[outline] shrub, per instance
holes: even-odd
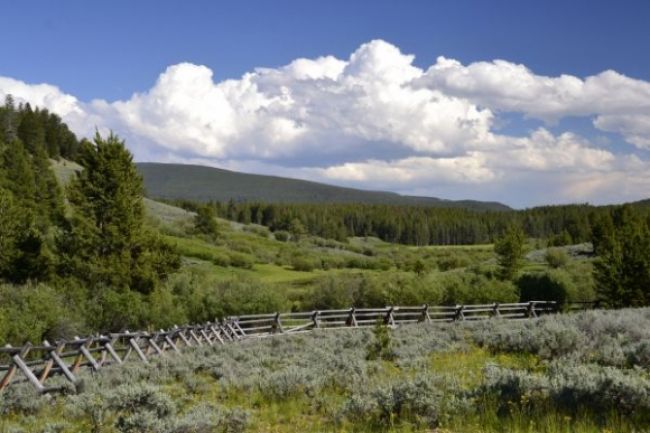
[[[252,233],[263,238],[268,238],[270,234],[270,232],[268,228],[263,226],[253,225],[244,225],[243,230],[247,232]]]
[[[285,231],[277,231],[275,232],[274,233],[274,238],[278,241],[283,242],[288,242],[291,236],[289,232]]]
[[[395,354],[392,348],[391,336],[388,327],[379,319],[373,330],[373,338],[367,347],[367,351],[366,360],[392,360],[395,358]]]
[[[291,263],[293,270],[298,271],[307,272],[311,272],[316,268],[317,264],[313,259],[307,257],[297,256],[293,256]]]
[[[545,260],[550,267],[555,269],[563,267],[568,263],[569,257],[565,251],[559,248],[549,248],[545,255]]]
[[[354,394],[347,400],[338,416],[360,424],[368,424],[386,429],[402,422],[414,422],[432,428],[437,426],[439,421],[439,413],[438,408],[441,402],[442,394],[438,389],[433,378],[426,376],[421,376],[411,380],[407,379],[403,381],[376,388],[367,393]]]
[[[230,264],[231,266],[241,268],[248,269],[252,269],[254,262],[253,258],[245,254],[238,253],[234,252],[229,253]]]
[[[469,266],[471,262],[468,257],[464,255],[460,255],[456,253],[450,253],[450,254],[440,258],[437,260],[437,264],[438,268],[442,271],[446,271],[454,269],[461,268]]]
[[[542,273],[530,273],[522,275],[517,281],[517,285],[520,290],[520,301],[525,302],[533,300],[554,301],[561,307],[567,302],[575,298],[576,289],[566,273],[558,270]]]
[[[108,399],[109,407],[114,410],[126,413],[136,413],[144,411],[150,412],[161,419],[175,413],[175,405],[169,396],[161,391],[159,387],[147,384],[127,384],[118,387],[108,395]]]
[[[320,386],[322,375],[317,370],[290,366],[270,374],[267,379],[260,384],[260,391],[266,398],[277,400],[284,400],[306,393],[310,394]]]

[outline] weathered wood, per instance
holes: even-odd
[[[96,360],[93,356],[88,350],[86,346],[87,343],[80,345],[79,349],[81,353],[90,363],[92,367],[95,371],[99,371],[100,367]]]
[[[110,341],[103,344],[103,345],[106,350],[116,363],[117,361],[118,365],[120,365],[124,362],[122,360],[119,356],[113,347]]]
[[[0,391],[4,390],[9,385],[15,374],[17,370],[17,366],[13,363],[8,369],[5,375],[0,382]],[[18,353],[22,354],[24,357],[29,351],[29,344],[25,344],[22,348],[18,349]],[[4,353],[15,353],[15,349],[10,344],[6,344],[5,349],[7,349]]]
[[[129,338],[128,343],[130,345],[141,360],[143,363],[148,364],[149,363],[147,358],[139,346],[136,341],[136,337],[132,337],[134,338]]]
[[[180,351],[176,345],[168,335],[165,335],[164,338],[166,342],[176,353],[180,353]]]
[[[200,329],[200,331],[199,331],[202,337],[206,340],[209,345],[213,345],[213,341],[212,340],[209,336],[205,331],[204,329]]]
[[[74,374],[70,370],[65,362],[59,356],[56,350],[52,350],[49,355],[56,364],[61,371],[68,380],[73,383],[77,383],[77,379]]]
[[[155,337],[149,337],[147,340],[149,346],[152,347],[159,356],[164,356],[164,353],[155,341]]]
[[[194,331],[194,330],[191,329],[188,331],[190,335],[193,339],[199,346],[203,346],[203,345],[201,341]]]
[[[46,360],[44,367],[39,377],[39,381],[42,385],[48,377],[54,365],[54,360],[50,358]],[[44,339],[44,345],[45,347],[49,347],[50,345],[48,341]]]
[[[20,354],[16,354],[11,357],[14,363],[23,373],[32,384],[39,392],[43,392],[45,388],[44,387],[39,380],[32,371],[25,363],[23,359]]]

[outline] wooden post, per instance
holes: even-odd
[[[153,336],[149,336],[147,339],[148,344],[152,347],[159,356],[164,356],[164,353],[155,341],[155,337]]]
[[[274,319],[273,331],[274,333],[281,332],[279,333],[284,333],[284,331],[283,327],[281,323],[280,317],[280,313],[278,312],[276,312]]]
[[[39,392],[43,392],[45,389],[38,379],[22,358],[20,353],[13,355],[12,359],[15,365],[19,368],[32,384]]]
[[[77,345],[77,349],[78,353],[71,367],[72,372],[76,374],[78,371],[83,360],[83,354],[79,349],[80,345]],[[79,339],[78,335],[74,337],[75,340],[79,340]]]
[[[165,334],[164,338],[166,342],[176,353],[180,353],[180,351],[177,346],[169,336],[169,335]]]
[[[493,317],[500,317],[499,304],[500,303],[494,303],[493,306]]]
[[[119,356],[113,347],[110,341],[103,343],[104,347],[111,357],[120,365],[124,362],[122,360]]]
[[[390,326],[395,326],[395,323],[393,313],[394,308],[393,306],[389,306],[388,309],[386,317],[384,319],[384,323]]]
[[[67,365],[59,355],[59,351],[63,351],[64,344],[62,344],[57,348],[52,347],[50,350],[49,355],[51,358],[57,365],[61,370],[64,375],[69,381],[73,383],[77,383],[77,379],[73,373],[70,370]]]
[[[320,311],[314,311],[312,314],[313,329],[314,328],[320,328],[320,322],[319,318],[320,314]]]
[[[431,321],[430,316],[428,311],[429,307],[428,304],[424,304],[423,309],[422,318],[421,322],[422,321],[429,323]]]
[[[39,378],[39,381],[42,385],[48,377],[54,364],[54,360],[50,357],[49,358],[46,362],[42,371]],[[48,341],[44,339],[43,344],[44,346],[49,347],[50,345]]]
[[[237,340],[240,340],[241,338],[237,333],[237,332],[231,324],[227,322],[226,325],[226,326],[232,334],[233,338]]]
[[[247,335],[243,328],[240,325],[238,320],[233,322],[234,324],[234,329],[236,333],[238,330],[242,337],[246,337]]]
[[[83,343],[79,348],[80,353],[88,360],[94,370],[97,371],[101,368],[100,367],[97,363],[96,360],[88,350],[87,346],[85,345],[92,343],[92,339],[89,339],[88,342]]]
[[[464,313],[463,314],[464,306],[465,305],[457,305],[454,319],[456,321],[461,321],[465,320]]]
[[[183,329],[179,329],[178,334],[177,334],[188,348],[193,346],[189,340],[184,334],[184,330]]]
[[[128,343],[133,349],[141,360],[146,364],[148,364],[149,363],[147,358],[135,340],[136,340],[137,337],[133,336],[131,338],[130,336]]]
[[[196,334],[193,329],[189,329],[189,331],[188,331],[190,335],[197,344],[201,347],[203,346],[203,345],[199,338]]]
[[[527,310],[527,317],[529,318],[533,318],[537,317],[537,314],[535,310],[535,305],[533,301],[529,301],[528,303]]]
[[[346,326],[353,327],[358,327],[358,325],[355,314],[355,308],[353,307],[350,309],[349,316],[346,322]]]
[[[0,382],[0,392],[8,386],[15,374],[17,370],[16,364],[9,366],[7,372]],[[22,348],[20,352],[23,356],[27,356],[25,355],[30,351],[29,344],[25,344]],[[10,349],[13,347],[9,344],[6,344],[5,347]]]
[[[211,331],[215,337],[222,345],[225,344],[225,343],[218,330],[212,325],[211,324],[210,329]]]
[[[203,328],[199,330],[199,331],[202,337],[207,341],[208,345],[213,345],[213,341],[212,340],[209,336],[205,331]]]

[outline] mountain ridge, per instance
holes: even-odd
[[[497,202],[470,200],[450,200],[433,197],[401,195],[393,192],[366,190],[331,185],[312,181],[276,176],[244,173],[219,168],[197,165],[142,162],[135,164],[143,177],[146,191],[149,198],[172,199],[181,199],[204,202],[209,201],[227,201],[231,199],[236,201],[294,203],[345,203],[378,204],[413,205],[435,207],[453,207],[485,211],[507,211],[512,209],[507,205]]]

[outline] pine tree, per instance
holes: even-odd
[[[80,150],[79,161],[84,168],[68,186],[67,196],[72,209],[72,216],[58,243],[63,256],[61,271],[65,274],[78,277],[91,286],[100,285],[148,293],[169,270],[169,266],[178,266],[178,261],[174,254],[144,228],[143,182],[123,141],[111,133],[105,140],[97,133],[93,144],[86,143]]]
[[[605,302],[613,307],[636,306],[650,305],[650,223],[630,206],[626,205],[614,210],[613,215],[603,217],[594,228],[594,242],[595,251],[598,256],[594,266],[594,275],[598,292]]]
[[[525,234],[519,226],[515,225],[511,225],[502,238],[496,240],[494,249],[498,256],[499,272],[501,278],[505,280],[510,280],[514,279],[521,267],[524,253]]]
[[[218,236],[218,225],[215,219],[216,217],[214,207],[210,205],[203,205],[198,207],[197,206],[196,215],[194,219],[195,230],[199,233],[214,237]]]

